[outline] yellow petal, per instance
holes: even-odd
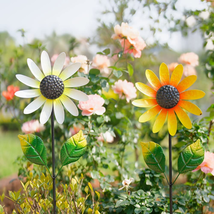
[[[156,91],[162,86],[158,78],[154,72],[150,70],[146,70],[146,76],[148,80],[151,85]]]
[[[173,136],[176,134],[177,128],[177,119],[173,109],[169,109],[168,112],[168,130],[170,135]]]
[[[193,85],[196,80],[197,80],[197,76],[195,75],[191,75],[185,78],[178,84],[177,89],[180,93],[182,92],[188,88],[192,85]]]
[[[178,105],[191,113],[197,115],[202,115],[202,111],[194,104],[188,101],[185,101],[181,100],[178,104]]]
[[[135,106],[140,107],[151,107],[155,105],[157,105],[157,103],[156,99],[138,99],[136,100],[135,100],[131,103]]]
[[[155,122],[153,126],[153,133],[157,133],[163,126],[165,122],[167,115],[168,110],[166,109],[162,109]]]
[[[162,85],[168,85],[169,83],[169,79],[170,75],[169,77],[169,71],[167,65],[164,63],[163,62],[160,66],[159,71],[160,80]]]
[[[138,81],[135,85],[139,91],[148,96],[152,97],[156,97],[156,91],[147,85],[143,83],[139,82]]]
[[[190,119],[189,117],[184,110],[183,110],[177,105],[174,109],[180,121],[187,129],[191,129],[192,128],[192,124]]]
[[[139,122],[144,123],[142,122],[146,122],[150,120],[154,117],[160,112],[162,108],[158,105],[156,106],[151,109],[150,109],[140,116],[139,121]]]
[[[199,99],[205,96],[205,93],[203,91],[194,89],[195,90],[189,90],[184,92],[180,94],[180,99],[192,100]]]
[[[171,76],[170,85],[171,85],[175,87],[177,87],[177,86],[180,81],[182,77],[183,71],[183,67],[180,63],[179,65],[177,65],[173,72]]]

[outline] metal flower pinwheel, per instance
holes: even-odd
[[[87,78],[79,77],[69,78],[80,68],[81,64],[79,63],[75,63],[70,65],[64,69],[64,64],[66,56],[66,53],[61,53],[56,60],[52,69],[49,56],[44,50],[41,55],[41,62],[42,72],[39,68],[31,59],[27,60],[28,65],[31,72],[34,75],[35,79],[19,74],[16,75],[17,79],[26,85],[34,88],[35,89],[21,90],[16,92],[15,95],[22,98],[31,98],[38,97],[28,105],[24,110],[24,114],[29,114],[37,110],[43,105],[43,107],[40,116],[40,123],[45,124],[51,116],[52,153],[52,168],[53,190],[53,213],[56,213],[56,186],[55,181],[56,177],[55,170],[54,125],[54,114],[58,123],[61,124],[64,122],[64,108],[74,116],[78,116],[78,110],[75,104],[70,98],[81,101],[87,101],[88,97],[86,94],[73,88],[86,85],[89,81]],[[42,139],[35,135],[31,134],[17,136],[20,140],[23,152],[27,159],[33,163],[46,166],[49,172],[47,165],[46,149],[42,140]],[[62,167],[68,164],[76,161],[85,153],[87,142],[83,135],[82,131],[81,131],[69,139],[62,145],[60,156]]]
[[[194,89],[192,90],[187,90],[196,80],[198,76],[192,75],[182,79],[183,70],[183,66],[179,65],[175,68],[170,77],[170,74],[166,63],[161,63],[159,70],[160,81],[153,71],[149,70],[146,70],[146,77],[152,87],[140,82],[136,83],[136,86],[139,91],[152,98],[140,99],[135,100],[131,103],[138,107],[152,107],[140,116],[139,121],[142,123],[150,120],[157,116],[152,129],[153,133],[159,132],[167,119],[168,124],[169,138],[169,180],[165,173],[165,156],[162,147],[158,144],[153,142],[141,143],[144,159],[147,165],[152,169],[159,173],[163,173],[168,183],[169,187],[170,213],[173,213],[172,200],[172,187],[180,174],[193,170],[202,163],[204,156],[204,150],[200,141],[199,140],[185,148],[180,154],[178,161],[178,174],[173,183],[172,180],[172,149],[171,136],[175,135],[177,131],[177,117],[183,125],[188,129],[192,129],[192,124],[190,119],[185,110],[196,115],[201,115],[202,111],[194,104],[186,100],[194,100],[202,98],[205,94],[203,91]]]

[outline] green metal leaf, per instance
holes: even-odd
[[[26,134],[28,135],[18,135],[18,137],[20,141],[22,150],[27,159],[31,162],[39,165],[43,165],[47,166],[47,154],[46,149],[43,142],[41,138],[35,135],[31,134]]]
[[[183,150],[180,154],[178,160],[178,170],[180,174],[183,173],[187,173],[185,172],[191,171],[197,168],[197,166],[201,164],[203,162],[204,158],[204,148],[203,148],[201,143],[200,140],[197,140],[196,142],[190,145]]]
[[[164,155],[162,147],[158,144],[151,141],[151,142],[144,143],[144,142],[141,143],[143,155],[145,161],[149,168],[159,173],[164,173],[165,171],[165,155]]]
[[[76,161],[85,153],[86,149],[87,142],[83,135],[82,130],[79,131],[79,132],[67,140],[64,144],[61,149],[60,155],[61,157],[61,161],[63,166],[74,162]]]

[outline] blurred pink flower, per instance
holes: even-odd
[[[74,126],[70,128],[70,130],[71,136],[72,136],[78,133],[79,131],[84,129],[84,126],[80,124],[76,125],[78,126],[74,125],[72,125]]]
[[[105,102],[103,98],[99,95],[95,94],[96,95],[88,95],[89,100],[87,101],[80,101],[78,106],[82,111],[82,115],[85,116],[89,116],[93,114],[102,115],[105,111],[106,110],[105,107],[102,106],[104,103]]]
[[[129,26],[128,23],[122,23],[120,27],[120,25],[116,25],[114,28],[115,35],[114,33],[112,36],[112,38],[115,39],[120,39],[125,38],[134,39],[138,37],[139,36],[139,32],[135,29],[134,28]]]
[[[129,101],[137,96],[136,91],[137,91],[132,82],[127,82],[127,80],[121,81],[123,80],[118,80],[112,87],[112,88],[116,94],[119,94],[119,97],[122,98],[126,98],[126,99],[128,103]]]
[[[52,65],[53,65],[59,55],[60,54],[55,54],[51,57],[51,61]],[[70,60],[69,57],[66,57],[65,59],[64,66],[66,66],[70,64]]]
[[[79,55],[75,57],[71,57],[71,62],[74,63],[81,63],[81,66],[79,70],[81,72],[87,74],[89,73],[89,71],[87,63],[87,57],[84,55]]]
[[[110,61],[108,57],[104,55],[101,55],[97,54],[93,59],[92,63],[92,67],[95,68],[99,69],[101,73],[105,76],[109,75],[110,73],[110,69],[108,68],[110,65]]]
[[[112,132],[106,131],[105,133],[101,133],[99,137],[98,136],[97,140],[102,142],[106,141],[108,143],[112,143],[114,140],[114,138],[112,134],[110,133]]]
[[[188,52],[190,53],[185,53],[180,56],[178,60],[179,60],[179,62],[193,66],[195,66],[199,65],[199,59],[198,55],[192,52]]]
[[[183,72],[184,76],[197,75],[197,73],[194,67],[190,65],[185,65],[183,68]]]
[[[135,58],[140,58],[141,56],[141,52],[146,46],[145,42],[144,41],[141,37],[137,37],[137,38],[130,40],[132,39],[125,39],[125,42],[124,39],[121,39],[120,41],[121,45],[124,49],[124,53],[128,53],[133,54]]]
[[[45,128],[45,126],[41,124],[40,124],[38,120],[30,120],[32,121],[25,122],[22,126],[21,128],[23,133],[28,134],[34,133],[36,132],[40,132],[44,130]]]
[[[212,173],[210,174],[214,175],[214,153],[212,153],[208,151],[205,152],[205,153],[203,162],[194,170],[193,169],[193,173],[195,171],[197,171],[201,169],[202,172],[207,173]]]
[[[172,73],[175,68],[177,67],[178,63],[176,62],[174,62],[168,65],[168,67],[170,72]]]

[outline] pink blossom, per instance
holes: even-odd
[[[137,96],[136,91],[137,91],[132,82],[127,82],[127,80],[121,81],[123,80],[118,80],[112,87],[112,88],[117,95],[118,93],[120,98],[124,98],[125,97],[128,103],[131,99],[132,99],[136,97]]]
[[[45,126],[41,124],[40,124],[38,120],[30,120],[32,121],[25,122],[22,126],[21,128],[23,133],[28,134],[30,134],[36,132],[40,132],[44,130],[45,128]]]
[[[104,106],[103,108],[104,101],[105,102],[103,98],[99,95],[95,94],[96,95],[88,95],[89,100],[87,101],[80,101],[78,106],[82,111],[82,115],[85,116],[89,116],[93,114],[102,115],[105,111],[106,110]]]
[[[190,65],[185,65],[183,68],[183,72],[184,76],[197,75],[197,73],[194,67]]]
[[[117,25],[114,28],[114,30],[115,34],[111,37],[114,39],[118,39],[127,38],[134,39],[138,37],[139,36],[139,32],[132,27],[127,24],[129,23],[122,23],[121,26]]]
[[[208,151],[205,152],[205,153],[203,162],[194,170],[193,169],[193,173],[195,171],[197,171],[201,169],[202,172],[207,173],[212,173],[210,174],[214,175],[214,153],[212,153]]]
[[[195,66],[199,65],[199,59],[198,55],[192,52],[188,52],[190,53],[185,53],[180,56],[178,60],[182,63],[190,65],[195,67]]]
[[[77,62],[81,63],[81,66],[79,70],[81,72],[87,74],[89,73],[89,71],[87,63],[87,57],[84,55],[79,55],[75,57],[71,57],[71,62],[74,63],[79,63]]]
[[[110,61],[108,57],[104,55],[100,55],[98,54],[93,58],[92,67],[95,68],[99,69],[102,74],[104,74],[104,76],[106,76],[110,74],[110,69],[108,68],[110,65]]]
[[[84,129],[84,126],[80,124],[76,125],[78,126],[74,125],[72,125],[74,126],[70,128],[70,130],[71,136],[72,136],[78,133],[79,131]]]
[[[97,139],[97,140],[102,142],[106,141],[108,143],[112,143],[114,140],[114,138],[112,134],[110,133],[112,132],[106,131],[105,133],[101,133]]]
[[[120,41],[121,45],[124,49],[124,53],[128,53],[133,54],[135,58],[140,58],[141,56],[141,52],[146,46],[145,42],[144,41],[141,37],[138,37],[134,39],[124,39],[126,40],[122,39]]]
[[[173,71],[177,66],[178,65],[180,65],[176,62],[174,62],[168,65],[168,67],[170,72],[172,73]]]
[[[52,65],[53,65],[59,55],[58,54],[54,54],[51,58],[51,61]],[[65,59],[64,66],[65,66],[69,65],[70,61],[69,57],[66,57]]]

